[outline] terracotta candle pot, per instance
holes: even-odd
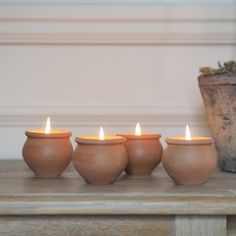
[[[29,166],[36,176],[43,177],[57,177],[61,175],[63,171],[71,161],[73,150],[69,137],[71,136],[71,133],[66,131],[53,131],[50,133],[46,133],[43,131],[26,131],[25,133],[28,138],[25,143],[23,149],[23,157],[28,166]]]
[[[176,184],[185,185],[199,185],[204,183],[215,168],[217,164],[217,159],[213,144],[213,139],[206,137],[195,137],[190,140],[186,140],[180,137],[173,137],[171,138],[167,138],[166,142],[168,145],[164,152],[162,162],[165,169],[169,175],[174,181]]]
[[[106,140],[100,140],[95,136],[84,136],[75,139],[78,145],[74,152],[73,157],[73,163],[76,169],[79,173],[85,180],[88,184],[99,184],[103,185],[108,184],[112,184],[124,170],[128,162],[127,155],[126,151],[124,146],[125,138],[117,136],[109,136],[104,139]]]
[[[127,174],[134,175],[147,175],[151,174],[151,173],[161,161],[163,149],[161,144],[159,140],[161,136],[160,134],[145,134],[141,135],[127,134],[118,134],[121,136],[126,138],[125,146],[128,154],[128,164],[126,170]]]

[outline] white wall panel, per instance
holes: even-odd
[[[52,116],[52,123],[55,128],[63,128],[73,130],[73,138],[77,135],[95,133],[100,125],[104,125],[106,132],[115,133],[122,131],[130,131],[138,120],[143,126],[144,130],[161,132],[163,136],[162,142],[169,135],[183,134],[186,122],[191,123],[193,135],[209,134],[197,81],[199,66],[216,65],[217,62],[236,58],[236,6],[157,6],[153,7],[143,6],[75,6],[9,6],[1,5],[0,11],[0,148],[0,158],[21,158],[21,149],[25,139],[24,130],[32,128],[42,128],[48,115]]]

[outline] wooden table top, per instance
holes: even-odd
[[[73,214],[88,215],[134,214],[143,215],[180,215],[184,214],[217,215],[236,215],[236,174],[228,173],[217,170],[203,186],[183,186],[175,185],[160,165],[151,176],[142,177],[122,175],[114,185],[99,186],[87,185],[71,165],[67,168],[62,177],[56,178],[36,178],[23,161],[15,160],[8,161],[2,160],[0,163],[0,215],[69,215]]]

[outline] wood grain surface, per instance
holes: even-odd
[[[227,234],[226,221],[226,217],[224,216],[176,216],[175,223],[175,236],[226,236]]]
[[[0,236],[9,236],[38,235],[42,236],[51,235],[110,236],[152,235],[165,236],[232,236],[236,235],[236,175],[217,170],[204,185],[192,187],[175,185],[160,165],[151,176],[141,177],[122,175],[114,185],[96,186],[86,184],[70,164],[62,177],[56,178],[35,178],[23,161],[0,161]]]
[[[227,235],[230,236],[236,236],[236,216],[228,216],[227,219]]]
[[[151,236],[171,236],[173,231],[172,217],[162,216],[163,217],[153,216],[82,216],[53,216],[27,216],[23,217],[17,216],[10,216],[6,217],[0,217],[0,235],[3,236],[47,236],[51,235],[62,236],[134,236],[142,236],[146,235]]]
[[[60,215],[69,215],[73,214],[88,215],[121,215],[125,214],[146,215],[211,215],[236,215],[236,175],[219,171],[216,171],[204,185],[192,187],[180,186],[174,184],[164,171],[161,166],[154,172],[152,176],[142,177],[128,176],[124,173],[115,184],[104,186],[95,186],[86,184],[71,165],[61,178],[35,178],[23,161],[0,161],[0,215]]]

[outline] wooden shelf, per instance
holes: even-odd
[[[68,167],[61,178],[35,178],[23,161],[0,161],[0,235],[24,235],[27,226],[35,231],[39,226],[46,227],[47,232],[55,233],[62,236],[64,231],[57,227],[50,227],[50,225],[58,225],[63,218],[63,223],[68,229],[69,235],[73,235],[74,230],[82,230],[80,235],[94,235],[88,233],[95,231],[99,234],[99,229],[104,229],[100,232],[107,236],[112,232],[116,235],[120,235],[116,228],[121,226],[121,231],[126,228],[126,235],[141,235],[145,233],[144,229],[151,231],[145,235],[171,235],[175,231],[176,235],[198,235],[211,235],[226,235],[228,216],[228,235],[236,235],[235,226],[236,216],[236,174],[228,173],[217,170],[204,185],[192,187],[180,186],[175,185],[160,165],[152,176],[141,177],[122,175],[114,185],[100,186],[87,185],[72,166]],[[20,222],[25,224],[26,228],[21,228],[22,232],[18,231]],[[153,227],[160,233],[151,233]],[[199,234],[202,229],[205,234]],[[138,228],[143,225],[142,230]],[[3,224],[2,219],[6,219]],[[12,234],[8,232],[17,232]]]

